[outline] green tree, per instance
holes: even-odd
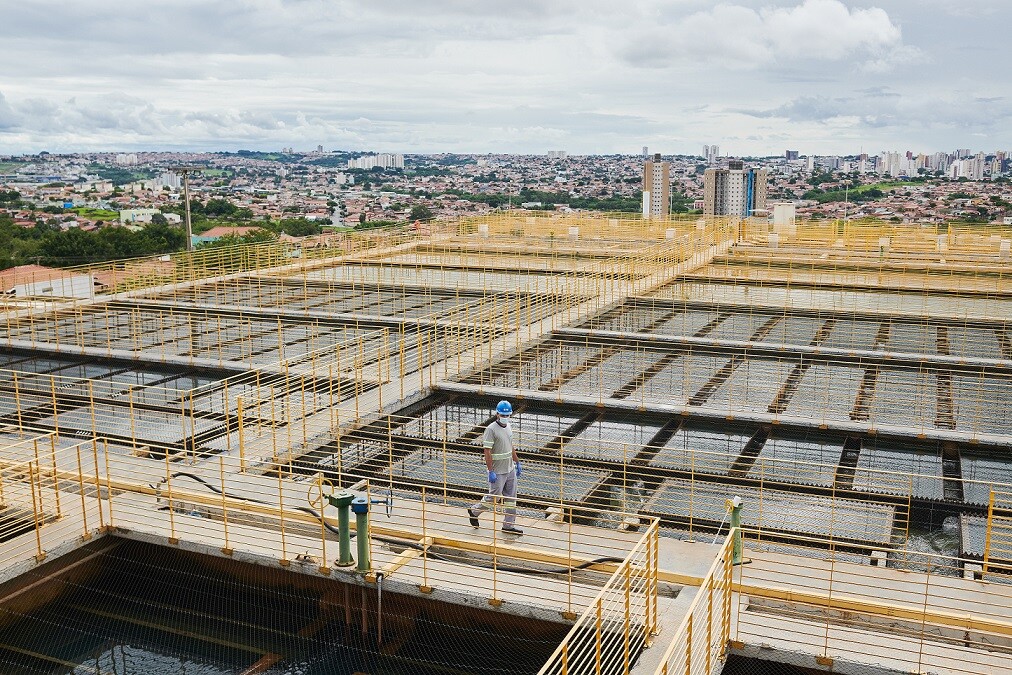
[[[409,220],[415,221],[428,222],[434,219],[434,214],[430,208],[421,204],[413,206],[408,216]]]

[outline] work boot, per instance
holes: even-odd
[[[473,509],[469,508],[467,510],[470,524],[474,527],[479,527],[479,518],[480,512],[476,513]]]
[[[504,525],[501,529],[502,532],[508,534],[518,535],[518,536],[523,534],[523,529],[519,528],[514,525]]]

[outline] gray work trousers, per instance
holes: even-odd
[[[489,492],[477,503],[472,506],[472,511],[491,510],[499,497],[504,505],[504,513],[503,526],[512,525],[516,520],[516,477],[515,469],[507,474],[498,474],[495,483],[489,483]]]

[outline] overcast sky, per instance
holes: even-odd
[[[730,0],[722,4],[698,0],[41,0],[11,0],[0,14],[0,153],[162,149],[278,149],[282,147],[414,152],[536,152],[562,148],[573,154],[638,153],[645,144],[652,152],[700,154],[704,143],[719,143],[723,155],[765,155],[798,148],[803,154],[876,153],[884,149],[932,152],[960,147],[988,150],[1012,148],[1012,78],[1008,74],[1011,0]]]

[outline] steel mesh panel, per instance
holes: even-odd
[[[953,375],[952,380],[952,394],[957,429],[981,433],[1007,435],[1012,432],[1012,424],[1009,419],[1009,413],[1012,409],[1012,380],[993,376]]]
[[[935,427],[937,398],[938,394],[935,374],[926,372],[889,370],[881,370],[877,379],[870,408],[871,420],[875,423],[907,426],[917,429]]]
[[[710,380],[716,372],[728,362],[728,357],[721,355],[695,355],[679,355],[667,366],[630,394],[629,398],[664,404],[683,405]]]
[[[721,340],[748,341],[756,331],[775,315],[767,313],[734,313],[719,324],[711,331],[705,337]]]
[[[393,471],[393,476],[442,484],[445,478],[447,484],[477,492],[486,491],[488,486],[487,475],[480,447],[476,446],[471,453],[452,451],[445,453],[439,450],[419,450],[396,462]],[[525,495],[554,500],[579,501],[583,501],[600,481],[607,477],[609,473],[576,467],[565,466],[561,473],[559,465],[544,461],[526,460],[523,464],[523,473],[518,482],[518,494],[521,498]]]
[[[880,443],[875,445],[862,447],[853,479],[853,486],[856,490],[894,494],[911,495],[919,498],[940,500],[944,498],[944,491],[942,469],[942,458],[939,450],[926,450],[900,445],[893,446]]]
[[[726,430],[685,424],[672,437],[650,460],[651,465],[688,471],[725,475],[755,432],[755,428],[737,427],[731,426]]]
[[[749,527],[780,530],[815,536],[827,536],[883,543],[889,543],[896,509],[891,506],[851,500],[793,493],[765,488],[761,494],[757,489],[741,486],[732,486],[679,479],[669,479],[664,481],[644,507],[644,511],[661,515],[682,518],[720,523],[727,512],[725,501],[734,496],[742,497],[742,524]]]
[[[1006,461],[983,456],[966,453],[961,453],[961,472],[963,480],[963,499],[967,504],[988,505],[990,497],[991,489],[1005,490],[1012,481],[1012,464]]]
[[[788,437],[780,438],[775,436],[767,439],[749,472],[749,477],[780,482],[829,486],[833,484],[836,466],[839,461],[842,450],[843,439],[831,437],[818,440],[798,437]]]
[[[663,426],[659,423],[634,423],[599,420],[594,422],[565,445],[563,451],[566,456],[572,456],[618,462],[627,462],[632,460]]]
[[[864,373],[863,368],[821,364],[814,364],[805,371],[785,410],[786,414],[807,416],[819,419],[849,420]]]
[[[761,412],[767,412],[795,364],[789,361],[756,359],[745,359],[735,369],[727,380],[709,397],[704,405],[732,410],[743,410]]]

